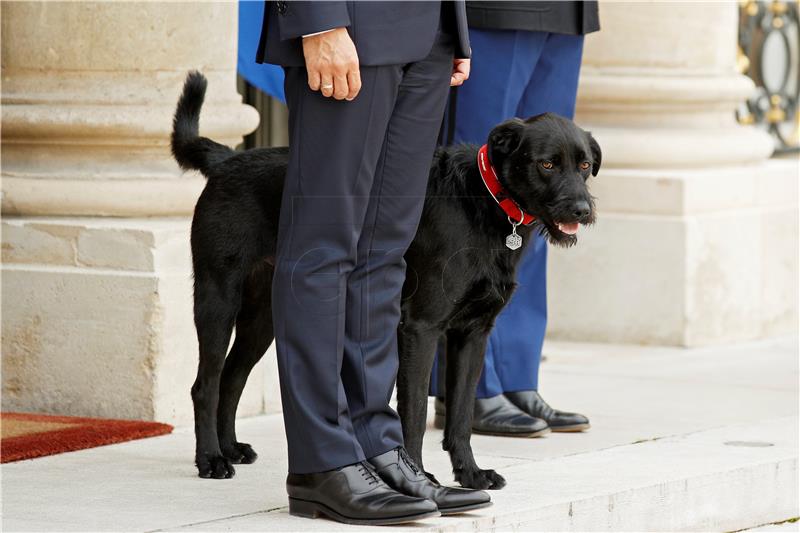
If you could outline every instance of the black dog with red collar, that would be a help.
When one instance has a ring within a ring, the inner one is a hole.
[[[407,270],[402,302],[402,318],[398,333],[400,364],[398,379],[398,408],[403,424],[405,446],[415,461],[422,465],[422,442],[427,420],[425,408],[431,368],[440,337],[446,336],[446,418],[443,448],[449,452],[455,477],[462,485],[475,488],[501,488],[506,482],[496,471],[480,469],[474,460],[470,440],[475,390],[482,369],[485,346],[496,317],[510,299],[515,287],[515,271],[534,230],[543,233],[552,245],[569,246],[576,243],[578,226],[594,222],[594,205],[586,181],[600,170],[601,150],[594,138],[569,120],[553,114],[544,114],[526,120],[512,119],[493,128],[484,147],[460,146],[443,148],[436,152],[430,175],[425,206],[417,234],[406,254]],[[510,229],[521,238],[521,246],[512,250],[508,243]]]
[[[577,227],[594,221],[593,203],[585,182],[590,174],[597,174],[601,162],[600,148],[591,136],[566,119],[547,113],[524,121],[515,119],[497,126],[490,134],[484,153],[485,171],[492,170],[489,182],[481,178],[477,146],[462,146],[439,149],[434,156],[423,213],[415,239],[404,256],[407,266],[401,304],[402,316],[399,326],[398,410],[402,420],[405,445],[414,462],[420,465],[430,373],[439,337],[447,335],[447,417],[443,447],[449,451],[456,480],[471,488],[501,488],[506,481],[493,470],[482,470],[476,465],[470,446],[472,409],[486,342],[495,318],[514,292],[515,269],[534,229],[546,234],[551,243],[561,245],[575,244]],[[172,150],[182,168],[199,170],[210,180],[195,209],[191,239],[195,280],[195,313],[217,316],[230,312],[237,316],[236,343],[259,348],[252,356],[227,359],[224,369],[201,359],[197,380],[211,380],[210,372],[220,372],[222,397],[196,405],[196,427],[217,420],[213,427],[200,427],[204,433],[218,435],[219,449],[207,451],[199,440],[196,459],[201,477],[232,477],[234,463],[252,463],[257,457],[251,446],[236,440],[235,417],[237,404],[249,372],[273,340],[270,290],[282,191],[289,151],[283,147],[238,152],[197,134],[204,87],[194,89],[189,81],[175,116]],[[229,338],[233,324],[221,320],[197,324],[199,338]],[[522,240],[519,247],[506,246],[510,226]],[[203,405],[220,405],[216,413],[205,412]]]

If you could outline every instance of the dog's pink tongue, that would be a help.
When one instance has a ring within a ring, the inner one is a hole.
[[[568,235],[573,235],[577,234],[579,227],[579,223],[575,222],[576,223],[559,223],[558,226],[559,230]]]

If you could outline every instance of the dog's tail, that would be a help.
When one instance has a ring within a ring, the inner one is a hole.
[[[182,94],[178,102],[173,121],[173,129],[171,137],[171,149],[174,157],[183,170],[195,169],[203,172],[211,166],[226,159],[235,153],[232,149],[205,137],[199,137],[199,117],[207,86],[207,80],[200,72],[190,71],[185,81]]]

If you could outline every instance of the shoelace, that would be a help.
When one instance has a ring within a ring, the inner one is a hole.
[[[413,460],[408,454],[404,448],[400,448],[399,455],[402,460],[415,474],[419,474],[419,467],[415,464]]]
[[[363,477],[367,480],[369,485],[378,484],[380,483],[380,481],[370,468],[363,462],[358,463],[358,467]]]

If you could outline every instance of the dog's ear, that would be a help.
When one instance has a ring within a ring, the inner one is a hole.
[[[600,146],[594,138],[589,132],[585,132],[589,144],[593,159],[591,175],[596,176],[600,169],[602,158],[602,154]]]
[[[490,161],[496,166],[500,161],[515,151],[519,146],[523,138],[524,122],[520,119],[514,118],[497,125],[490,133],[488,139],[488,153]]]

